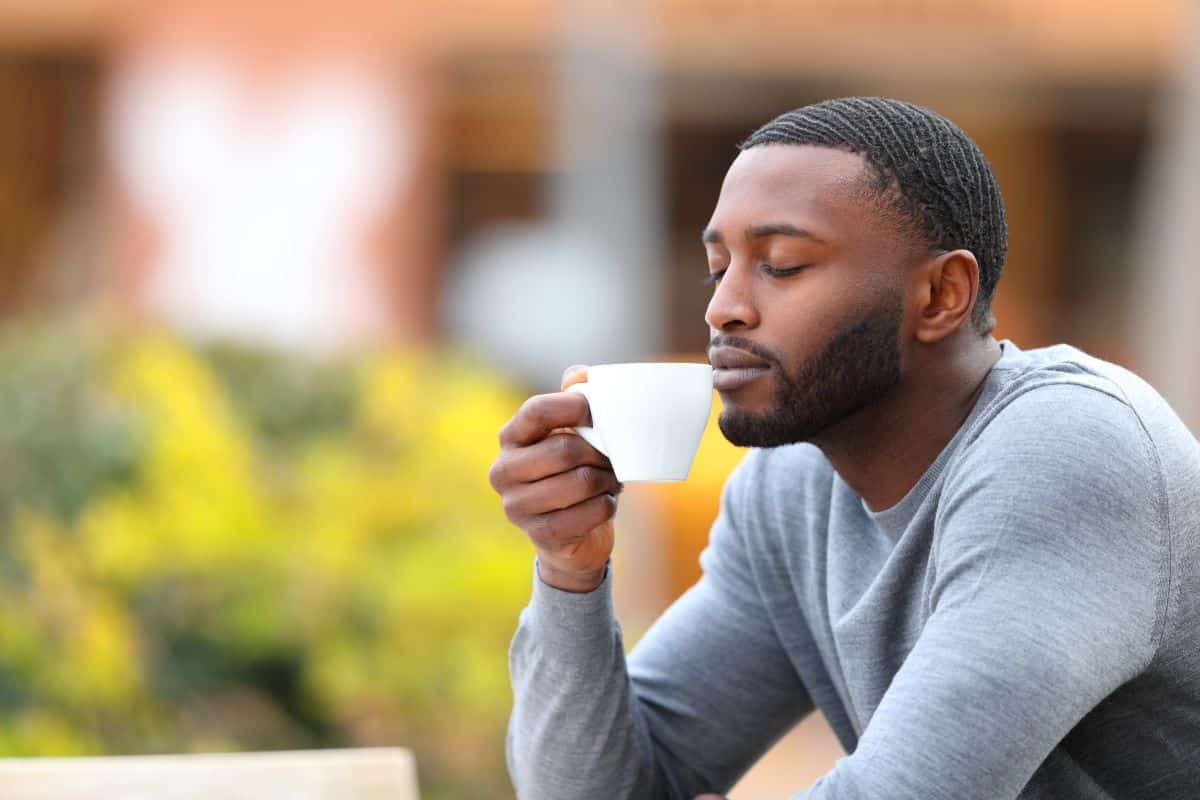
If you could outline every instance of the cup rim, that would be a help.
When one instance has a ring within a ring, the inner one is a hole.
[[[605,364],[589,365],[584,368],[590,372],[597,369],[626,368],[650,367],[659,368],[701,368],[707,370],[712,370],[711,364],[698,362],[618,362]]]

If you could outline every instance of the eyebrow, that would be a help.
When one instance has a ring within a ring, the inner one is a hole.
[[[746,232],[748,238],[755,239],[778,235],[808,238],[825,245],[826,242],[809,231],[787,223],[770,223],[749,228]],[[702,242],[708,244],[724,244],[724,238],[717,229],[707,228],[702,233]]]

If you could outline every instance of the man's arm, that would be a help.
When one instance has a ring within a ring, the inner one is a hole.
[[[706,792],[727,790],[775,741],[811,709],[811,702],[775,634],[752,576],[741,533],[735,521],[742,490],[742,463],[723,491],[722,508],[702,559],[705,575],[652,626],[626,662],[618,626],[612,613],[608,578],[595,592],[579,594],[557,591],[536,579],[531,605],[524,612],[509,655],[515,703],[508,738],[510,772],[521,800],[610,800],[688,800]]]
[[[1134,413],[1120,401],[1093,389],[1062,385],[1034,389],[1001,412],[954,468],[944,492],[940,535],[935,541],[936,575],[931,617],[866,728],[855,751],[796,800],[864,800],[878,798],[937,800],[1002,800],[1016,797],[1055,747],[1093,707],[1144,669],[1153,657],[1161,627],[1167,571],[1167,530],[1157,458]]]

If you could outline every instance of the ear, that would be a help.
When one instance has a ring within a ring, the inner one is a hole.
[[[979,289],[979,268],[975,256],[968,250],[959,249],[938,255],[918,269],[915,276],[920,302],[915,324],[914,336],[924,344],[935,344],[971,322],[972,313]]]

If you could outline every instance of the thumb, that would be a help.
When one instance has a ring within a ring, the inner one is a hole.
[[[587,365],[572,365],[565,370],[563,374],[560,390],[565,391],[569,386],[587,381]]]

